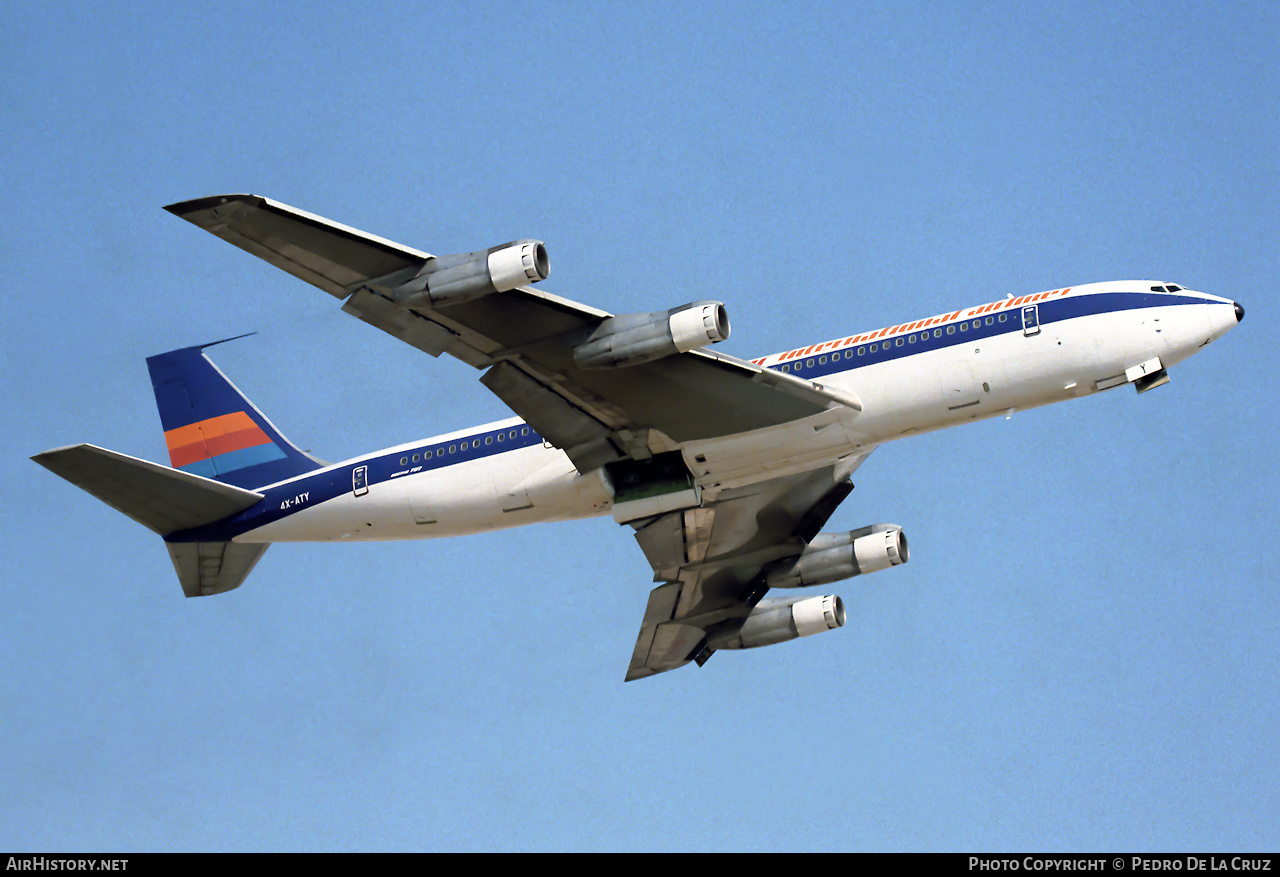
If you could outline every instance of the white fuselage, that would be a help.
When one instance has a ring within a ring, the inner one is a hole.
[[[1005,300],[757,359],[756,365],[786,371],[860,399],[863,410],[837,408],[793,424],[678,446],[706,497],[733,486],[864,456],[877,446],[899,438],[1097,392],[1178,363],[1237,324],[1236,306],[1231,300],[1147,282],[1103,283]],[[609,513],[612,494],[600,472],[580,475],[563,452],[539,441],[521,420],[512,419],[365,455],[264,489],[286,511],[276,519],[234,537],[237,542],[264,542],[433,538]]]

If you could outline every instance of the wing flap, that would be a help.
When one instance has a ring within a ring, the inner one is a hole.
[[[486,372],[481,381],[540,435],[567,454],[580,472],[588,472],[621,457],[619,453],[609,442],[610,431],[607,426],[510,362],[500,362]]]
[[[436,358],[446,351],[471,365],[480,367],[492,361],[489,357],[464,342],[458,333],[414,309],[399,307],[380,294],[366,288],[361,288],[350,296],[342,310],[420,350]]]

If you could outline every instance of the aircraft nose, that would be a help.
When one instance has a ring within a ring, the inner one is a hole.
[[[1235,315],[1238,322],[1242,321],[1245,313],[1244,309],[1240,303],[1236,302],[1234,306]]]

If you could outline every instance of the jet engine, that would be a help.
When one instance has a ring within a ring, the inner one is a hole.
[[[713,301],[698,301],[662,312],[621,315],[605,319],[589,338],[574,349],[574,359],[577,366],[586,369],[621,367],[636,365],[705,346],[726,339],[731,331],[724,303]]]
[[[846,533],[817,535],[797,559],[766,574],[767,586],[774,588],[791,588],[827,584],[906,563],[909,558],[909,547],[903,530],[896,525],[876,524]]]
[[[843,626],[846,617],[843,602],[839,596],[829,595],[816,597],[765,598],[758,603],[736,634],[710,644],[713,648],[724,649],[755,648],[810,635]]]
[[[496,246],[484,251],[433,257],[427,260],[415,276],[392,291],[393,300],[398,304],[407,307],[421,306],[440,307],[467,301],[489,294],[508,291],[522,285],[545,279],[549,273],[549,257],[542,241],[523,240]]]

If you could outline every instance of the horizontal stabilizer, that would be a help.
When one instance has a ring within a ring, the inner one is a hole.
[[[241,584],[269,546],[269,543],[208,542],[204,543],[166,543],[185,595],[189,597],[206,596],[232,590]]]
[[[248,508],[263,499],[261,494],[87,444],[81,444],[47,451],[32,457],[34,461],[162,536],[215,522]]]

